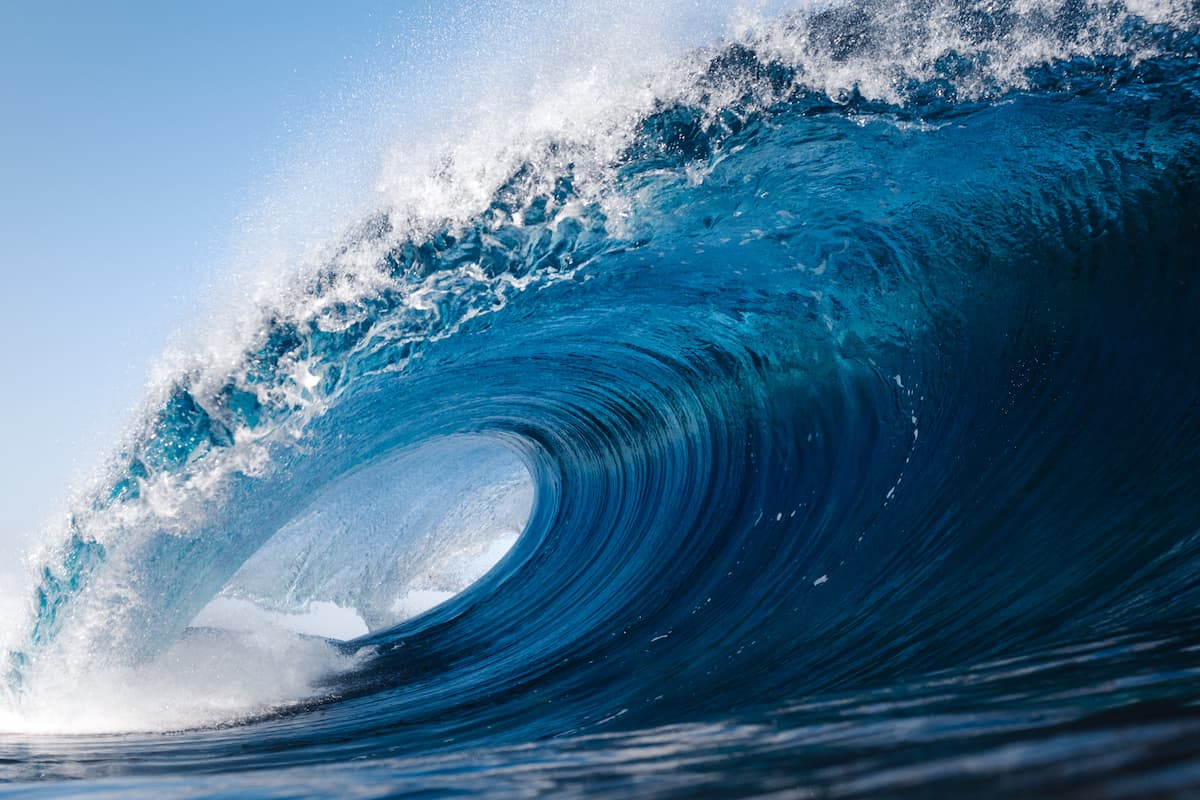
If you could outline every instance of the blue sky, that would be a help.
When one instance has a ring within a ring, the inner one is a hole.
[[[427,3],[209,2],[199,3],[107,2],[5,4],[0,11],[0,217],[0,256],[4,285],[0,295],[0,351],[5,375],[0,400],[0,589],[12,582],[20,545],[48,514],[61,512],[70,479],[101,460],[139,396],[149,365],[177,329],[196,313],[196,301],[221,265],[238,220],[323,116],[334,113],[353,87],[381,68],[401,68],[421,30],[438,24]]]

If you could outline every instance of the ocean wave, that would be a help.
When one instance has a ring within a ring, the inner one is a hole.
[[[1117,794],[1194,786],[1195,637],[1200,377],[1195,253],[1200,251],[1200,11],[1187,2],[945,2],[821,4],[775,17],[736,15],[720,43],[639,58],[597,36],[589,58],[524,78],[523,88],[445,115],[459,134],[398,145],[383,167],[376,209],[263,285],[200,346],[170,361],[109,467],[43,549],[26,624],[13,632],[2,726],[13,731],[188,730],[180,736],[47,740],[0,770],[8,778],[153,774],[157,790],[204,762],[256,773],[221,779],[267,793],[333,765],[362,785],[521,794],[513,774],[548,791],[761,793],[806,786],[840,796],[948,791],[1059,792],[1101,782]],[[358,620],[331,641],[278,630],[318,607]],[[158,687],[147,710],[78,716],[96,691],[123,709],[137,683]],[[240,633],[213,608],[232,616],[261,615]],[[1086,781],[1070,764],[1098,764]]]

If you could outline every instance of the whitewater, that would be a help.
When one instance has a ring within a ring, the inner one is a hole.
[[[1200,285],[1200,6],[1190,0],[909,0],[708,5],[685,2],[508,4],[432,45],[423,90],[362,102],[356,142],[331,142],[324,165],[275,191],[211,292],[208,312],[166,350],[125,433],[26,559],[28,576],[0,628],[0,794],[356,796],[1184,797],[1200,790]]]

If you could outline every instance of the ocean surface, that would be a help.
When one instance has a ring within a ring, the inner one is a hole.
[[[1192,0],[852,1],[729,13],[718,34],[678,46],[687,15],[671,2],[565,20],[554,53],[506,61],[383,160],[373,207],[231,299],[158,374],[111,460],[33,557],[24,613],[4,621],[0,670],[0,795],[113,797],[1183,797],[1200,795],[1200,5]]]

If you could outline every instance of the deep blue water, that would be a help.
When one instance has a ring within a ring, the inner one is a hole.
[[[1114,5],[977,6],[916,3],[899,10],[853,4],[777,22],[775,35],[808,48],[792,58],[755,35],[708,49],[686,89],[642,114],[596,193],[567,145],[517,169],[470,220],[413,233],[385,210],[350,230],[339,250],[371,253],[368,269],[335,256],[265,318],[232,366],[181,371],[114,459],[109,480],[81,506],[38,582],[32,618],[7,672],[11,708],[73,654],[132,663],[153,659],[179,638],[207,635],[187,624],[257,550],[344,477],[408,468],[438,491],[445,479],[405,459],[432,442],[490,441],[518,457],[533,481],[534,509],[516,546],[478,583],[434,610],[337,646],[354,664],[323,675],[302,701],[168,733],[0,734],[0,793],[261,796],[399,796],[1144,797],[1200,794],[1200,8],[1184,6],[1165,24]],[[875,63],[889,91],[828,91],[830,69]],[[908,45],[947,8],[959,38],[929,58]],[[378,587],[352,586],[338,596],[367,616]],[[1025,63],[1006,53],[1034,40],[1059,47]],[[190,493],[168,512],[153,497],[168,485]],[[484,469],[476,455],[447,471]],[[193,487],[216,474],[220,491]]]

